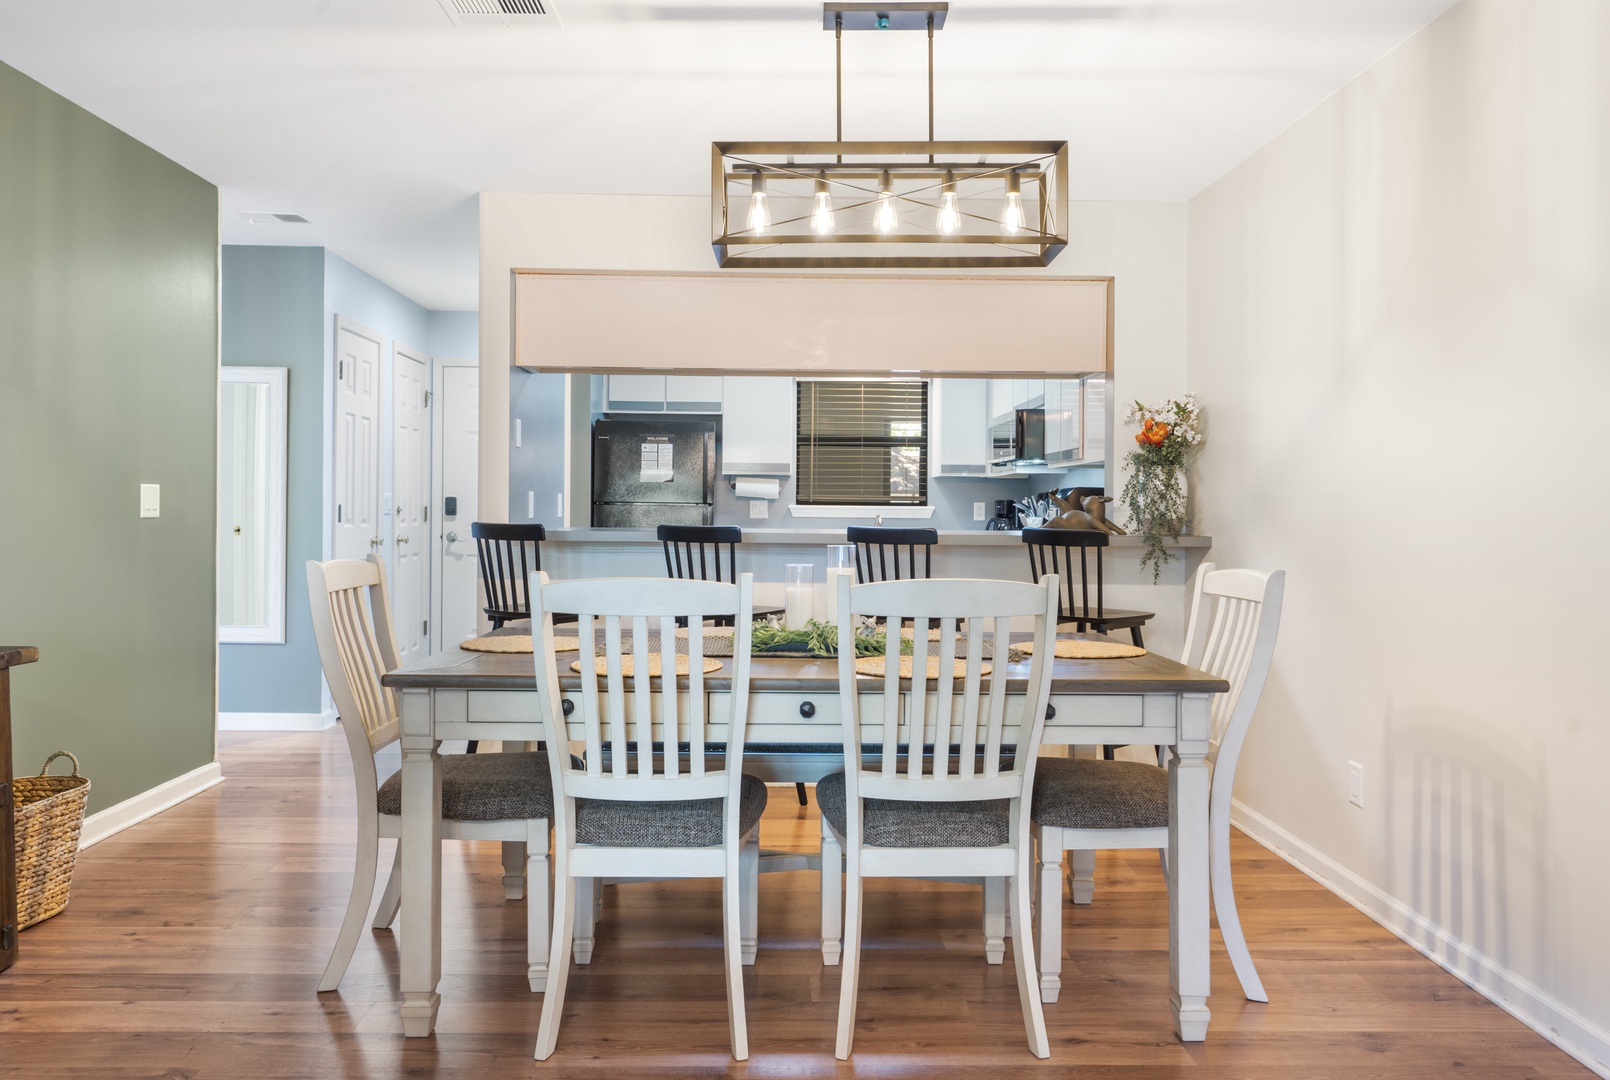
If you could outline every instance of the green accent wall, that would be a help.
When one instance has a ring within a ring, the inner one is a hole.
[[[0,536],[0,641],[40,646],[40,662],[12,673],[16,770],[30,773],[58,747],[76,752],[91,782],[90,813],[126,800],[215,759],[215,606],[214,555],[218,301],[218,192],[212,185],[15,70],[0,63],[0,445],[4,498]],[[161,517],[137,516],[141,483],[161,484]]]

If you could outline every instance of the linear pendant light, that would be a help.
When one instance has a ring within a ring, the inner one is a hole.
[[[835,140],[828,142],[719,142],[712,144],[712,246],[719,266],[731,268],[856,267],[1046,267],[1066,247],[1068,211],[1068,142],[1007,140],[938,141],[934,137],[934,32],[943,28],[949,3],[924,0],[900,3],[827,2],[823,6],[823,28],[835,34],[837,103]],[[928,32],[928,140],[911,142],[846,142],[843,138],[842,91],[842,36],[845,31],[914,31]]]

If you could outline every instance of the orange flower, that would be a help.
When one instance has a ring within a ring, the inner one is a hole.
[[[1153,429],[1153,434],[1161,439],[1167,437],[1170,433],[1171,429],[1169,425],[1165,423],[1160,423]]]
[[[1142,433],[1137,433],[1135,437],[1137,444],[1144,446],[1148,444],[1148,438],[1146,434]]]
[[[1156,423],[1154,419],[1147,417],[1143,423],[1143,430],[1150,432]]]

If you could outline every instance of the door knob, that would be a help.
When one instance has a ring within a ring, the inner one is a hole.
[[[369,540],[371,548],[378,548],[382,546],[383,542],[382,538],[375,536]]]
[[[459,537],[455,531],[447,531],[444,536],[444,540],[449,544],[458,542]]]
[[[395,539],[395,543],[400,545],[409,543],[408,537],[404,536],[397,536]]]

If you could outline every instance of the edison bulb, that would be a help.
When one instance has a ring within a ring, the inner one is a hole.
[[[879,194],[873,220],[874,226],[879,233],[890,234],[897,230],[899,222],[894,198],[891,192],[884,191]]]
[[[1016,191],[1009,191],[1006,195],[1001,217],[1000,230],[1003,234],[1011,235],[1019,233],[1023,229],[1025,220],[1021,194]]]
[[[936,219],[936,225],[937,231],[943,234],[954,234],[960,231],[962,221],[958,207],[957,194],[953,191],[946,191],[941,194],[940,207]]]
[[[811,216],[811,229],[816,235],[823,236],[831,234],[835,227],[835,216],[830,195],[826,190],[818,190],[814,196],[813,209]]]
[[[748,219],[748,230],[757,235],[763,235],[768,232],[772,223],[768,205],[766,192],[762,190],[752,191]]]

